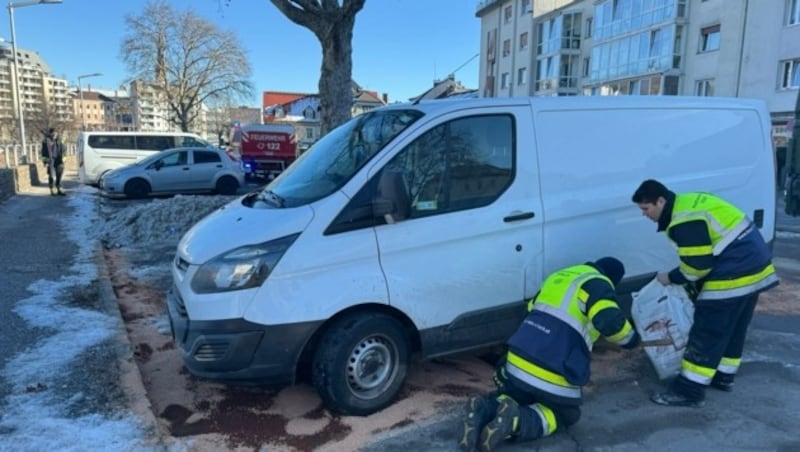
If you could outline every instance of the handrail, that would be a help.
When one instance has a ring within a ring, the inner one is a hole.
[[[0,145],[0,167],[11,168],[15,168],[19,166],[38,162],[41,160],[40,153],[41,145],[38,143],[27,145],[24,153],[20,144],[12,144]],[[77,144],[64,144],[64,155],[68,157],[73,156],[77,154]]]

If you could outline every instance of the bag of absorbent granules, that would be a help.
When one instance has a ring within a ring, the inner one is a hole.
[[[688,295],[681,285],[672,285],[664,286],[654,279],[637,292],[633,293],[631,311],[631,315],[636,328],[643,342],[643,348],[654,367],[661,381],[674,376],[680,371],[681,363],[688,340],[689,332],[693,321],[694,307]],[[647,342],[655,342],[661,345],[647,345]]]

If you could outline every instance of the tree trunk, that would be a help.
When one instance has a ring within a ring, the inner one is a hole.
[[[341,21],[334,24],[325,40],[320,39],[323,53],[319,83],[321,130],[323,135],[350,119],[353,96],[351,83],[352,63],[351,51],[352,47],[352,38],[355,16],[341,17]]]

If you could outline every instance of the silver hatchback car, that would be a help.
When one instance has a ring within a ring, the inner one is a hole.
[[[136,163],[110,171],[102,175],[99,182],[99,187],[106,196],[113,197],[141,198],[152,195],[171,194],[181,194],[211,192],[226,195],[235,195],[244,184],[244,172],[241,162],[220,149],[197,147],[168,149],[154,154]]]

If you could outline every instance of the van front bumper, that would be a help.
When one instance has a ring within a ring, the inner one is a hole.
[[[258,324],[241,319],[233,319],[206,321],[197,321],[189,319],[183,303],[176,289],[172,288],[167,295],[167,306],[173,338],[180,351],[184,364],[191,373],[202,378],[229,380],[257,380],[262,383],[273,384],[293,383],[298,360],[303,349],[314,333],[322,325],[321,321],[269,326]]]

